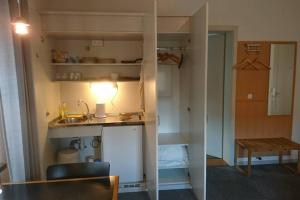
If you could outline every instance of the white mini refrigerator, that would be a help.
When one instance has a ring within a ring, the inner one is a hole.
[[[143,181],[143,159],[142,136],[142,126],[117,126],[113,127],[103,127],[102,144],[102,160],[110,163],[110,175],[115,176],[113,175],[119,176],[120,183],[127,183],[138,182]]]

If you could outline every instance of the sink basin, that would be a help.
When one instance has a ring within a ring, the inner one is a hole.
[[[85,117],[69,117],[62,119],[58,121],[58,123],[63,124],[76,123],[80,123],[85,121],[88,119]]]

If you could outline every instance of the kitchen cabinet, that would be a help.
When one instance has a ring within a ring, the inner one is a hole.
[[[103,127],[102,146],[102,160],[110,163],[110,175],[119,176],[120,183],[134,183],[143,181],[143,160],[142,137],[142,126],[118,126],[114,127]]]

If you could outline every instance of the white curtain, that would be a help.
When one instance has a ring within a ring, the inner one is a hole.
[[[5,128],[4,121],[3,109],[2,107],[1,92],[0,95],[0,164],[5,164],[8,166],[10,166],[7,159],[8,155],[6,140]],[[7,168],[7,169],[1,172],[1,182],[8,182],[10,181],[9,174],[9,168]]]
[[[24,154],[23,147],[24,149],[22,134],[22,129],[20,103],[18,82],[17,77],[17,73],[14,50],[14,43],[12,35],[11,22],[9,9],[9,5],[7,0],[0,0],[0,68],[0,89],[2,96],[3,117],[5,130],[5,136],[7,145],[8,155],[8,160],[11,178],[11,181],[21,181],[25,180],[25,165]]]

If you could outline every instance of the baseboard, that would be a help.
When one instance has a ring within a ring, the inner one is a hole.
[[[279,163],[278,156],[265,156],[261,157],[252,157],[252,165],[258,165],[273,164],[277,164]],[[285,163],[293,163],[297,162],[297,157],[288,155],[284,155],[282,158],[282,162]],[[246,158],[239,158],[238,161],[238,165],[248,165],[248,159]]]

